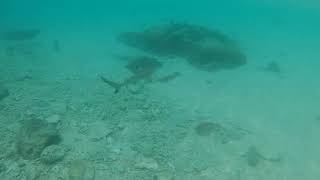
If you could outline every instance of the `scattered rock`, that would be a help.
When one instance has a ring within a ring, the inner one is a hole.
[[[8,95],[9,97],[9,90],[5,87],[0,84],[0,101],[7,97]]]
[[[88,161],[82,160],[73,160],[75,161],[71,162],[68,172],[69,176],[69,180],[94,180],[95,178],[95,169],[93,165]]]
[[[16,145],[17,151],[24,159],[35,159],[40,157],[40,155],[45,148],[49,146],[54,144],[58,144],[61,140],[61,138],[55,126],[48,123],[44,120],[32,117],[32,118],[24,121],[18,133]]]
[[[52,115],[46,118],[46,121],[49,123],[56,124],[60,124],[58,123],[62,120],[61,119],[60,115],[55,114],[53,115]]]
[[[52,145],[47,147],[46,147],[41,154],[40,158],[42,162],[44,162],[46,164],[52,164],[56,162],[60,161],[64,158],[65,154],[65,149],[62,147],[58,145]]]
[[[153,171],[158,169],[159,167],[159,166],[156,160],[155,160],[151,158],[142,158],[135,164],[135,168],[140,169],[149,170],[153,170]]]

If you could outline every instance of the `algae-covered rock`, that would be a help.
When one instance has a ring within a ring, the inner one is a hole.
[[[52,164],[56,162],[60,161],[64,158],[65,154],[65,150],[62,146],[56,145],[52,145],[47,147],[42,151],[40,158],[43,163],[48,164]]]
[[[25,159],[35,159],[40,157],[40,155],[45,148],[49,146],[54,144],[58,144],[61,140],[61,138],[56,128],[56,127],[51,124],[48,123],[44,120],[36,118],[30,118],[32,119],[25,120],[22,124],[17,136],[17,143],[16,141],[17,152]]]
[[[9,97],[9,90],[5,87],[0,84],[0,101],[7,97],[8,95]]]

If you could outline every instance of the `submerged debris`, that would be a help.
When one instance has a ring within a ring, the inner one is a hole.
[[[0,39],[4,40],[13,41],[18,41],[31,40],[35,38],[40,34],[40,30],[38,29],[20,29],[22,30],[17,30],[5,32],[2,35],[1,33]]]
[[[279,162],[282,160],[278,157],[276,158],[272,158],[266,157],[259,152],[256,147],[252,146],[250,146],[247,152],[243,155],[242,155],[245,159],[248,165],[252,167],[256,167],[258,165],[263,161],[275,162]]]
[[[151,158],[142,157],[138,159],[135,165],[134,165],[136,169],[147,170],[151,171],[155,171],[158,170],[159,166],[158,162],[155,160]]]
[[[130,32],[124,33],[119,36],[119,41],[129,46],[140,49],[158,56],[172,57],[181,57],[187,60],[192,65],[200,69],[208,71],[214,71],[222,69],[231,69],[245,64],[246,60],[245,55],[240,50],[236,43],[224,34],[220,32],[203,27],[189,24],[179,23],[170,23],[164,25],[152,27],[141,32]]]
[[[282,71],[280,67],[279,63],[275,62],[277,61],[271,61],[273,62],[269,62],[266,66],[262,68],[264,71],[269,72],[280,74],[282,73]]]

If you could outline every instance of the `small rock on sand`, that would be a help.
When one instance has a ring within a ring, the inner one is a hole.
[[[65,154],[65,150],[62,146],[56,145],[53,145],[46,147],[41,154],[40,158],[43,163],[48,164],[52,164],[56,162],[60,161],[64,158]]]
[[[46,120],[48,123],[57,124],[61,121],[60,115],[56,114],[54,114],[46,118]]]
[[[152,170],[158,170],[159,166],[157,162],[155,162],[157,161],[151,158],[142,158],[135,164],[135,168],[139,169]]]

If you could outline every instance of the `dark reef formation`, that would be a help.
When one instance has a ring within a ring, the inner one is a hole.
[[[17,152],[25,159],[35,159],[40,157],[40,155],[45,148],[51,145],[58,144],[61,140],[61,138],[55,126],[52,124],[47,123],[47,121],[33,117],[24,121],[18,133],[17,138],[16,146],[17,148]]]
[[[157,56],[172,57],[180,57],[185,59],[192,65],[200,69],[208,71],[214,71],[222,69],[231,69],[246,64],[246,58],[244,54],[233,40],[219,31],[213,30],[200,26],[181,23],[170,23],[163,25],[152,27],[141,32],[128,32],[121,34],[118,38],[119,41],[129,46],[139,49]]]

